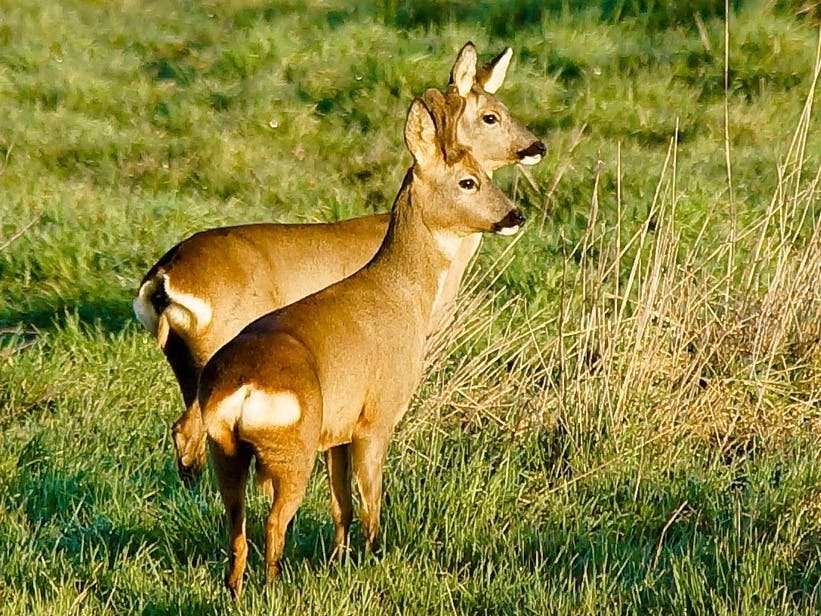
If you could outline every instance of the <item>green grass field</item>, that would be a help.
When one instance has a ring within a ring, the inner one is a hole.
[[[703,0],[675,3],[603,0],[599,3],[435,0],[348,4],[340,0],[185,2],[0,1],[0,612],[11,614],[209,614],[813,614],[821,608],[821,117],[812,107],[819,67],[818,3],[787,0],[731,3],[726,74],[724,6]],[[263,496],[251,490],[249,577],[242,603],[234,607],[222,585],[225,562],[223,510],[210,472],[194,491],[184,488],[177,477],[169,426],[183,409],[173,377],[154,341],[136,322],[129,305],[143,274],[173,243],[202,228],[243,222],[332,220],[388,209],[410,160],[402,141],[403,118],[413,96],[445,85],[457,50],[472,39],[485,60],[510,44],[516,53],[500,97],[550,148],[538,167],[502,170],[494,179],[522,204],[530,220],[521,237],[486,239],[466,286],[456,326],[434,342],[426,380],[396,435],[387,459],[383,554],[332,566],[327,563],[333,536],[328,490],[321,462],[289,535],[283,578],[266,592],[262,585]]]

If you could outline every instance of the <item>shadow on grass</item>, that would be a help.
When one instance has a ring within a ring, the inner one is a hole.
[[[67,567],[77,579],[86,579],[93,572],[96,593],[102,598],[117,589],[116,576],[110,576],[127,560],[150,558],[153,570],[179,572],[194,567],[205,567],[213,572],[213,583],[220,585],[226,564],[224,512],[209,472],[190,490],[180,484],[173,461],[133,477],[124,472],[122,482],[136,481],[133,491],[111,481],[98,469],[117,465],[117,461],[94,459],[83,469],[62,460],[62,452],[54,450],[46,431],[34,435],[19,453],[14,470],[0,485],[0,508],[20,511],[25,539],[23,543],[39,554],[49,554],[44,575],[60,577]],[[310,568],[316,570],[329,565],[333,533],[330,515],[301,510],[288,532],[284,560],[286,567],[301,567],[307,559]],[[248,529],[249,550],[248,569],[249,583],[263,584],[264,522],[268,505],[253,487],[249,492]],[[57,592],[56,588],[23,571],[8,582],[29,593]],[[157,610],[162,611],[163,606],[179,607],[179,598],[165,589],[155,596]],[[13,553],[20,541],[0,536],[0,552]],[[130,601],[128,595],[114,601]],[[184,613],[202,613],[185,608]]]
[[[688,0],[676,3],[667,3],[656,0],[598,0],[594,2],[559,0],[389,0],[385,2],[362,2],[345,9],[334,8],[326,11],[314,11],[314,19],[334,29],[364,16],[375,16],[386,24],[404,29],[428,26],[440,26],[456,22],[483,25],[493,36],[511,36],[520,29],[539,24],[543,18],[595,12],[602,22],[620,22],[631,18],[649,27],[658,29],[683,26],[696,29],[696,15],[704,19],[723,17],[724,4],[713,0]],[[273,22],[294,13],[305,16],[304,3],[294,0],[289,2],[270,2],[224,10],[237,28],[244,29],[261,22]],[[777,9],[786,13],[795,14],[807,4],[802,0],[784,0],[775,4]],[[749,2],[742,0],[731,0],[731,9],[736,11]]]
[[[665,3],[654,0],[599,0],[595,2],[568,2],[564,0],[480,0],[476,1],[456,0],[393,0],[373,9],[385,23],[403,28],[435,25],[439,26],[454,22],[482,23],[492,36],[510,37],[520,30],[541,22],[544,18],[587,13],[596,13],[601,21],[617,23],[632,18],[650,29],[661,29],[677,27],[696,28],[696,14],[702,18],[723,17],[724,5],[710,0],[691,0],[675,3]],[[744,4],[743,0],[735,0],[730,4],[736,11]]]
[[[109,333],[119,333],[136,321],[132,308],[130,298],[112,298],[98,299],[76,298],[39,298],[23,309],[15,310],[13,306],[6,305],[0,308],[0,331],[29,331],[33,329],[50,331],[64,328],[70,319],[77,319],[81,324],[90,325]]]

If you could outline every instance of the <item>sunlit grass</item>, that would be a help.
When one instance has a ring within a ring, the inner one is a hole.
[[[386,463],[385,546],[379,559],[358,555],[342,566],[327,565],[332,537],[328,490],[320,463],[289,537],[282,581],[267,593],[262,590],[262,495],[251,496],[249,577],[240,613],[587,613],[815,613],[821,600],[821,500],[819,332],[818,113],[801,114],[812,91],[818,36],[813,14],[792,3],[743,3],[730,18],[729,106],[732,201],[725,157],[722,7],[602,2],[584,10],[552,3],[397,2],[353,7],[341,2],[218,2],[191,4],[163,0],[153,3],[33,2],[4,6],[0,30],[0,504],[0,611],[7,613],[222,613],[233,609],[221,584],[224,567],[224,515],[210,473],[193,492],[178,482],[168,428],[181,410],[178,391],[158,349],[131,316],[130,300],[143,273],[174,243],[201,228],[252,221],[331,220],[388,209],[409,159],[402,144],[402,122],[412,96],[445,83],[457,49],[470,38],[486,59],[510,44],[517,54],[499,97],[548,144],[549,158],[535,168],[501,170],[494,178],[524,206],[530,222],[515,244],[495,236],[485,240],[454,325],[432,345],[428,376],[395,438]]]

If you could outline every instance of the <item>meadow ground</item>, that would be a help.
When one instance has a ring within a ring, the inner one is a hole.
[[[160,613],[419,614],[811,614],[821,609],[821,235],[819,223],[820,121],[812,106],[818,74],[819,7],[810,1],[734,2],[728,23],[721,4],[697,0],[666,7],[654,2],[501,2],[346,3],[340,0],[112,3],[37,0],[0,5],[0,612],[47,614]],[[497,181],[520,201],[531,221],[518,239],[487,238],[466,287],[457,324],[433,344],[426,381],[396,435],[387,460],[383,555],[328,566],[332,532],[327,489],[321,462],[290,533],[282,581],[266,593],[261,587],[263,497],[252,491],[250,576],[241,606],[233,607],[221,585],[225,560],[223,511],[210,474],[192,491],[177,480],[169,427],[182,408],[173,378],[156,346],[131,315],[130,301],[144,272],[175,242],[205,227],[254,221],[330,220],[388,209],[410,159],[402,145],[402,123],[411,98],[431,86],[444,86],[456,51],[471,38],[485,59],[510,44],[516,56],[499,98],[550,147],[547,159],[535,168],[499,172]]]

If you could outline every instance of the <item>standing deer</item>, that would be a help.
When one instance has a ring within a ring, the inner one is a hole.
[[[457,148],[447,128],[439,127],[423,101],[416,98],[408,111],[404,140],[414,159],[392,208],[387,233],[375,256],[357,273],[299,301],[256,319],[216,353],[202,369],[198,398],[228,522],[228,570],[225,583],[234,597],[240,596],[247,555],[245,528],[245,489],[251,461],[255,456],[258,478],[273,488],[273,502],[266,521],[265,576],[269,582],[279,574],[286,529],[303,499],[317,450],[327,452],[335,533],[335,553],[342,554],[347,547],[352,511],[350,470],[356,479],[361,497],[360,518],[367,550],[372,551],[378,541],[383,465],[392,431],[404,414],[421,377],[428,324],[464,240],[480,232],[514,233],[524,221],[522,213],[493,183],[468,149]]]
[[[199,476],[205,462],[205,436],[195,394],[201,369],[212,354],[253,319],[323,288],[357,271],[373,256],[385,235],[390,215],[381,214],[332,223],[308,224],[258,224],[213,229],[195,234],[168,251],[145,275],[133,305],[140,322],[156,337],[180,385],[186,410],[171,428],[181,476],[186,483]],[[487,173],[512,163],[536,164],[545,153],[545,145],[516,121],[494,94],[503,82],[513,53],[509,47],[478,71],[476,51],[472,43],[465,44],[452,67],[449,91],[463,99],[459,115],[449,119],[454,124],[458,143],[471,147],[475,158]],[[431,320],[432,329],[446,317],[458,291],[463,274],[479,246],[481,233],[464,238],[453,260]],[[426,100],[442,95],[437,90],[428,90]]]

